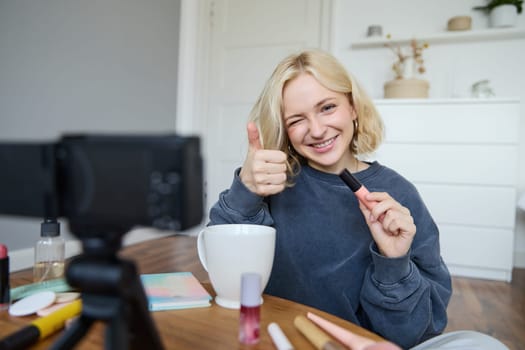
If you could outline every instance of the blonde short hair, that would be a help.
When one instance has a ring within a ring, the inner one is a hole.
[[[283,90],[287,83],[303,73],[312,75],[321,85],[330,90],[342,93],[348,96],[349,101],[357,113],[357,126],[350,146],[351,152],[357,156],[372,153],[380,144],[383,137],[383,123],[376,109],[371,100],[352,77],[335,57],[325,52],[318,50],[307,50],[287,57],[279,63],[265,85],[250,114],[250,120],[255,122],[259,129],[261,143],[265,149],[271,149],[280,150],[286,153],[288,157],[288,175],[289,181],[300,168],[300,164],[305,160],[293,150],[288,138],[283,120],[284,110],[282,96]]]

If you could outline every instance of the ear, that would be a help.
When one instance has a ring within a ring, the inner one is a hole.
[[[350,108],[351,120],[356,121],[358,117],[357,112],[353,104],[351,102],[350,104]]]
[[[352,120],[356,120],[357,118],[357,113],[355,107],[355,105],[353,99],[353,94],[350,92],[345,94],[348,100],[350,106],[351,114],[351,118]]]

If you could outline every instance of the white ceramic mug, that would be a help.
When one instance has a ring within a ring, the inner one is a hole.
[[[261,276],[261,288],[264,289],[269,279],[273,263],[275,248],[275,238],[276,232],[273,227],[268,226],[245,224],[225,224],[209,226],[199,232],[197,244],[199,258],[201,263],[208,273],[212,285],[216,293],[215,301],[218,305],[228,308],[240,308],[240,301],[241,275],[246,272],[255,272]]]

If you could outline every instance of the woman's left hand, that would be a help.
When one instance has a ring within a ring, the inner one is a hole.
[[[414,221],[408,208],[403,206],[395,200],[386,192],[372,192],[367,195],[366,199],[374,204],[375,201],[375,205],[370,211],[360,200],[359,205],[372,234],[373,238],[377,245],[380,253],[387,257],[399,257],[407,254],[411,246],[416,231],[416,227]]]

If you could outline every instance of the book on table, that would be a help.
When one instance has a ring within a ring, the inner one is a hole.
[[[191,272],[169,272],[171,273],[142,274],[140,277],[148,299],[148,306],[150,311],[168,310],[189,308],[206,307],[211,305],[210,301],[212,297],[195,277]]]

